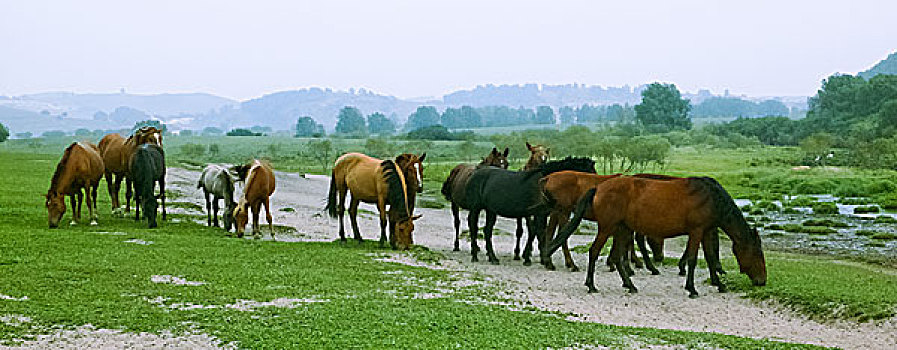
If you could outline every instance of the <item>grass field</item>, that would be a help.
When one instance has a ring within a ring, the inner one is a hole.
[[[615,346],[638,344],[683,344],[690,347],[755,348],[813,348],[724,335],[622,327],[567,321],[563,315],[541,312],[522,304],[517,311],[508,308],[494,285],[454,285],[458,273],[376,261],[385,252],[372,245],[346,247],[333,243],[288,243],[224,238],[223,233],[175,216],[181,222],[164,222],[160,229],[150,230],[128,218],[110,218],[108,196],[100,190],[100,225],[48,229],[41,199],[58,156],[1,152],[0,162],[17,165],[15,176],[0,177],[0,187],[6,191],[0,199],[0,285],[0,293],[20,300],[0,299],[0,315],[23,315],[32,321],[21,324],[0,323],[0,339],[9,340],[50,332],[52,327],[91,324],[97,327],[149,332],[198,330],[243,347],[264,348],[304,347],[357,348],[409,347],[440,348],[454,347],[473,348],[493,347],[514,348],[560,347],[584,344]],[[196,287],[152,282],[153,275],[169,275],[203,283]],[[258,304],[280,300],[292,303],[293,308],[273,307]],[[125,242],[136,239],[153,243],[146,245]],[[418,296],[446,294],[432,299]]]

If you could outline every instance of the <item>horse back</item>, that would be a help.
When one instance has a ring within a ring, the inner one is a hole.
[[[244,198],[251,203],[262,201],[272,195],[275,190],[275,179],[272,169],[268,166],[257,160],[255,160],[246,181],[246,184],[244,190]]]
[[[105,166],[108,170],[114,173],[122,173],[127,172],[130,165],[130,155],[125,152],[125,145],[126,141],[120,134],[108,134],[101,139],[98,147]]]
[[[578,201],[588,190],[597,186],[609,179],[619,177],[621,174],[607,175],[600,175],[575,171],[567,170],[553,173],[543,177],[540,181],[540,187],[543,194],[548,198],[550,198],[552,206],[556,209],[569,210],[573,210]]]
[[[659,179],[632,177],[621,177],[609,180],[599,186],[593,204],[593,208],[601,208],[594,213],[599,220],[611,221],[620,220],[628,227],[638,232],[657,237],[671,237],[694,231],[704,231],[716,225],[711,194],[695,186],[690,178],[670,179]]]
[[[103,175],[105,167],[97,146],[88,142],[78,142],[78,150],[79,148],[78,156],[85,162],[82,170],[85,177],[92,182],[98,181]]]
[[[453,168],[443,185],[441,192],[446,199],[456,204],[460,205],[464,202],[466,185],[475,168],[475,166],[468,164],[460,164]]]
[[[351,192],[353,197],[368,203],[376,203],[380,195],[387,193],[386,185],[383,179],[384,175],[381,166],[382,160],[358,153],[348,153],[338,158],[334,166],[333,175],[333,179],[340,188],[348,188]]]

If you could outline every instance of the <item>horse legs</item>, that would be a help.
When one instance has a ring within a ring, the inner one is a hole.
[[[73,226],[77,225],[77,209],[76,204],[77,200],[76,198],[77,194],[73,193],[69,196],[70,200],[70,204],[72,209],[72,218],[69,226]]]
[[[660,274],[654,265],[645,242],[645,236],[636,232],[635,236],[637,244],[645,263],[645,267],[650,271],[652,275],[658,275]]]
[[[632,242],[632,232],[630,229],[622,227],[618,227],[614,233],[613,248],[608,259],[612,261],[616,265],[616,269],[620,276],[623,283],[623,287],[628,289],[629,293],[636,293],[637,289],[632,282],[630,277],[632,274],[631,268],[627,266],[628,263],[626,255],[631,252]]]
[[[456,233],[454,242],[454,246],[453,251],[460,251],[459,244],[460,231],[460,227],[459,208],[457,204],[453,203],[452,202],[451,206],[454,222],[455,233]]]
[[[468,226],[470,238],[471,246],[472,262],[477,262],[478,260],[477,253],[478,255],[479,248],[477,244],[478,226],[478,221],[480,210],[476,209],[474,210],[470,210],[468,216]]]
[[[549,220],[545,232],[544,236],[545,240],[544,241],[546,245],[550,243],[553,239],[555,231],[558,227],[564,227],[559,225],[559,213],[552,212],[549,217]],[[553,263],[550,256],[546,259],[542,256],[542,263],[548,270],[553,270]],[[540,258],[542,250],[548,246],[540,248]]]
[[[489,262],[495,265],[499,264],[499,261],[494,252],[492,242],[492,235],[497,216],[493,211],[486,210],[486,223],[483,230],[484,235],[484,239],[486,243],[486,247],[487,255]]]
[[[133,193],[132,191],[133,183],[130,177],[125,177],[125,184],[126,190],[125,197],[126,195],[125,209],[125,213],[131,212],[130,211],[130,201]],[[135,200],[135,204],[136,206],[136,202]],[[152,195],[152,193],[149,194]],[[145,207],[144,210],[146,209]]]
[[[598,258],[603,247],[607,240],[608,236],[607,232],[602,232],[602,230],[599,226],[599,231],[596,235],[596,237],[589,250],[589,260],[588,264],[585,284],[588,288],[588,292],[591,293],[597,292],[597,290],[594,286],[594,279],[595,263]]]
[[[118,212],[120,204],[118,197],[118,186],[120,186],[120,180],[116,178],[112,172],[107,170],[104,174],[105,179],[107,184],[107,189],[110,196],[112,207],[112,214],[114,215]]]
[[[717,286],[720,293],[724,293],[727,291],[726,287],[719,278],[718,273],[718,266],[721,266],[718,250],[714,252],[714,243],[710,242],[718,239],[716,235],[708,232],[703,236],[702,245],[704,255],[710,274],[711,286]],[[711,230],[716,230],[716,228]],[[718,244],[717,240],[716,244]]]
[[[251,205],[252,214],[252,218],[253,238],[256,239],[261,239],[261,234],[259,226],[259,217],[261,202],[256,202]]]
[[[699,295],[694,286],[694,273],[697,262],[697,252],[702,239],[703,232],[692,232],[690,231],[685,255],[688,265],[688,273],[685,288],[689,293],[689,298],[697,298]]]
[[[708,248],[715,259],[716,263],[714,264],[718,274],[726,274],[726,271],[723,270],[719,256],[719,233],[718,229],[713,229],[704,234],[710,237],[708,237],[704,240],[702,244],[705,245],[705,261],[707,258],[706,256]]]
[[[92,217],[94,220],[98,219],[98,210],[97,208],[98,196],[97,196],[99,184],[99,180],[97,180],[92,186],[92,192],[94,215],[93,213]]]
[[[653,260],[658,263],[662,263],[664,259],[664,240],[660,238],[649,237],[647,242],[653,253]]]
[[[97,225],[95,209],[96,202],[96,198],[92,191],[95,185],[91,183],[87,183],[89,184],[85,187],[85,193],[87,205],[89,213],[90,225],[95,226]]]
[[[276,240],[275,237],[275,233],[273,229],[273,221],[269,206],[270,206],[269,197],[266,197],[264,201],[262,203],[264,206],[266,214],[266,220],[268,224],[272,240]]]
[[[535,227],[535,221],[529,217],[525,217],[524,219],[526,223],[527,229],[529,233],[525,247],[523,251],[523,263],[525,267],[531,265],[531,256],[533,248],[533,242],[535,238],[539,238],[538,231]],[[542,251],[541,246],[543,243],[540,238],[539,244],[540,246],[540,263],[547,266],[545,267],[553,270],[553,266],[550,268],[546,264],[545,260],[542,259],[541,252]],[[548,260],[548,261],[550,265],[550,260]]]
[[[575,272],[579,271],[579,270],[571,256],[567,241],[566,243],[565,241],[562,248],[565,260],[565,265],[571,272]],[[564,215],[559,218],[557,227],[564,227],[568,223],[569,219],[568,215]],[[547,230],[546,230],[546,232],[552,232]],[[546,241],[550,242],[550,239]]]
[[[363,239],[358,228],[357,223],[357,213],[359,202],[354,196],[351,200],[349,205],[348,212],[350,220],[351,228],[353,229],[354,237],[359,243],[363,242]],[[385,231],[381,230],[381,239],[380,237],[381,245],[385,240]],[[384,219],[384,214],[385,213],[381,212],[381,223]]]
[[[217,196],[210,200],[210,194],[207,190],[203,189],[204,194],[206,203],[207,215],[207,226],[213,226],[213,217],[215,218],[214,222],[214,226],[218,226],[217,219],[217,214],[218,208],[217,201]]]
[[[347,188],[343,188],[338,191],[338,198],[337,209],[339,220],[339,228],[340,240],[343,244],[346,242],[344,226],[345,201],[347,192]]]
[[[140,215],[140,209],[142,197],[140,193],[135,193],[135,221],[139,221]]]
[[[159,180],[160,193],[162,210],[162,221],[166,220],[167,213],[166,204],[165,205],[166,199],[165,183],[164,176],[163,178]],[[216,219],[217,217],[217,212],[216,214]]]
[[[514,252],[514,256],[513,260],[520,260],[520,242],[523,235],[522,218],[517,218],[516,221],[517,226],[516,229],[516,243]]]

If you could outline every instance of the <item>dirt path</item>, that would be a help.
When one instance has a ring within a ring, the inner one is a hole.
[[[616,273],[609,273],[603,266],[603,259],[594,279],[599,293],[587,294],[583,285],[584,272],[571,273],[564,270],[561,255],[556,253],[554,260],[559,271],[547,271],[537,264],[527,267],[513,260],[514,237],[506,234],[494,236],[495,248],[501,262],[498,266],[487,264],[483,253],[479,263],[470,263],[469,240],[461,240],[462,252],[452,252],[454,232],[451,213],[448,209],[420,209],[416,211],[424,217],[416,222],[415,243],[442,253],[461,269],[482,273],[505,282],[515,288],[515,294],[541,308],[575,314],[579,320],[619,325],[722,333],[734,335],[840,347],[848,349],[874,349],[897,348],[897,321],[859,324],[852,322],[822,323],[810,320],[786,309],[772,305],[762,305],[740,297],[733,293],[721,294],[707,284],[698,283],[699,299],[689,299],[675,267],[661,267],[661,276],[651,276],[640,270],[632,279],[641,291],[633,296],[625,292]],[[329,178],[322,176],[303,176],[277,172],[277,189],[271,200],[275,224],[291,226],[298,230],[297,235],[278,236],[278,240],[315,241],[331,241],[338,236],[338,221],[329,219],[321,210],[327,193]],[[185,195],[180,200],[204,205],[201,192],[194,189],[198,171],[170,168],[169,183]],[[360,212],[359,227],[365,239],[377,239],[380,231],[376,214]],[[516,231],[514,221],[501,218],[496,227],[507,233]],[[667,245],[666,256],[681,255],[681,242]],[[591,242],[592,237],[571,236],[571,247]],[[580,268],[586,267],[586,254],[573,254]],[[707,270],[697,269],[696,282],[707,279]],[[363,210],[375,211],[374,206],[362,205]]]

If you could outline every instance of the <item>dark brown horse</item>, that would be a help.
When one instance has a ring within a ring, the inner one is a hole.
[[[465,190],[468,181],[471,175],[477,166],[490,166],[503,169],[507,169],[508,165],[507,157],[509,152],[509,148],[505,148],[504,152],[500,152],[494,147],[489,155],[485,157],[478,165],[466,164],[460,164],[453,168],[442,186],[441,191],[443,195],[451,204],[451,208],[454,220],[455,235],[454,246],[454,251],[460,251],[459,244],[460,229],[459,204],[464,202]]]
[[[632,177],[618,177],[605,181],[594,189],[590,189],[577,204],[573,218],[542,254],[549,254],[562,245],[586,216],[598,223],[599,231],[590,249],[586,285],[590,292],[595,292],[594,281],[595,262],[609,235],[614,235],[615,251],[610,258],[616,265],[624,285],[631,292],[637,291],[624,267],[623,254],[632,242],[632,232],[638,232],[648,237],[664,238],[671,237],[687,232],[689,237],[685,257],[688,263],[688,275],[685,287],[691,298],[698,296],[694,283],[694,271],[697,260],[697,251],[703,242],[712,285],[719,287],[721,292],[725,289],[717,274],[718,255],[706,251],[712,244],[706,241],[714,235],[710,232],[721,228],[730,238],[733,243],[733,251],[742,272],[747,274],[755,285],[765,285],[767,278],[765,260],[757,230],[749,226],[734,201],[721,185],[712,178],[700,177],[666,180]]]
[[[121,213],[121,204],[119,200],[119,192],[122,180],[126,180],[126,200],[124,212],[130,212],[130,201],[132,194],[132,186],[128,177],[131,160],[138,146],[149,143],[162,147],[162,131],[154,127],[142,127],[126,139],[119,134],[110,134],[103,137],[98,144],[99,152],[103,159],[105,167],[105,178],[112,205],[112,211],[114,215]]]
[[[264,205],[266,214],[266,218],[272,239],[275,239],[272,217],[270,213],[270,196],[274,193],[276,184],[273,170],[270,164],[264,161],[255,159],[248,164],[236,166],[236,170],[239,175],[239,180],[244,182],[243,194],[236,206],[233,213],[236,233],[238,237],[243,238],[244,230],[249,218],[249,211],[252,210],[252,221],[253,237],[257,239],[261,237],[259,223],[260,207]]]
[[[421,217],[412,215],[408,199],[408,190],[403,172],[399,170],[393,160],[382,160],[358,153],[347,153],[337,159],[333,168],[326,209],[331,217],[338,217],[340,221],[339,235],[342,242],[346,241],[343,219],[347,192],[351,192],[352,199],[348,210],[355,239],[362,243],[363,240],[358,229],[356,218],[359,202],[376,203],[380,214],[381,246],[387,242],[387,225],[389,225],[389,243],[395,249],[409,249],[413,243],[412,233],[414,228],[413,221]]]
[[[404,176],[406,183],[408,195],[409,208],[409,212],[413,213],[416,205],[416,195],[423,192],[423,181],[422,183],[424,168],[423,162],[426,157],[426,153],[423,153],[419,156],[409,153],[403,153],[395,158],[395,163],[402,172]]]
[[[66,210],[65,201],[65,196],[69,196],[72,208],[72,218],[71,225],[76,225],[80,218],[82,200],[85,196],[90,214],[90,225],[97,225],[96,201],[97,191],[104,167],[102,159],[96,146],[86,142],[76,142],[67,147],[52,177],[50,187],[45,197],[45,205],[48,211],[48,223],[50,228],[56,228]]]

